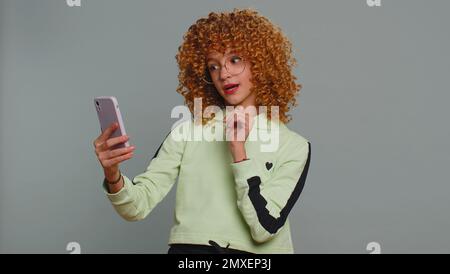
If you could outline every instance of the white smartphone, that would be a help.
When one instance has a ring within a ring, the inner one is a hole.
[[[94,98],[94,103],[97,113],[100,124],[102,134],[109,126],[116,122],[120,125],[112,134],[110,138],[126,135],[125,127],[123,121],[121,113],[119,107],[118,102],[116,98],[112,96],[103,96]],[[128,141],[127,142],[118,144],[112,147],[112,149],[122,148],[131,146]]]

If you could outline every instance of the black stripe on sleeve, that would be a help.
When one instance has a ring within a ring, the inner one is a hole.
[[[152,160],[156,157],[157,157],[158,154],[164,142],[170,134],[172,132],[170,131],[163,140],[163,141],[158,148],[152,159]]]
[[[152,160],[157,157],[158,154],[164,142],[167,138],[171,132],[172,131],[170,131],[163,140],[163,141],[158,148],[155,153],[153,157],[152,156]],[[135,183],[133,179],[132,184],[135,185],[137,184]]]
[[[291,210],[298,199],[303,189],[306,179],[309,167],[311,151],[311,146],[309,142],[308,143],[309,148],[308,157],[305,166],[299,179],[295,187],[284,208],[280,212],[280,217],[275,218],[271,215],[266,207],[267,202],[263,196],[261,195],[260,188],[261,181],[259,176],[252,177],[247,180],[249,187],[249,191],[248,195],[255,209],[260,223],[266,230],[272,234],[274,234],[284,225]]]
[[[158,148],[155,153],[153,157],[152,158],[152,159],[156,158],[164,142],[165,141],[163,141]]]

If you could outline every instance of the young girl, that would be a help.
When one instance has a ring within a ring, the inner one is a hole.
[[[105,178],[103,185],[107,196],[118,213],[128,221],[142,220],[164,198],[178,178],[174,224],[171,230],[168,253],[294,253],[288,217],[303,188],[309,167],[311,150],[309,141],[286,127],[290,105],[296,105],[295,97],[301,88],[292,72],[292,68],[296,63],[292,55],[291,44],[278,27],[252,9],[234,10],[228,13],[210,13],[207,18],[202,18],[189,28],[176,56],[180,71],[178,92],[185,98],[185,103],[196,118],[179,124],[171,131],[158,149],[145,172],[136,176],[132,181],[120,172],[119,163],[132,158],[134,147],[111,150],[113,146],[128,140],[127,136],[109,138],[117,128],[117,124],[111,126],[94,141],[95,151],[104,170]],[[192,136],[192,132],[200,129],[222,137],[221,129],[225,130],[225,138],[211,140],[203,136],[201,140],[188,140],[179,136]],[[200,99],[200,112],[195,105]],[[271,142],[267,145],[267,135]]]

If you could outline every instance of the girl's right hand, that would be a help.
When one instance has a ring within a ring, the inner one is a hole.
[[[123,143],[129,140],[129,136],[127,135],[120,136],[118,137],[110,138],[111,134],[118,128],[118,123],[113,123],[99,136],[95,139],[93,143],[95,148],[95,152],[100,163],[104,170],[104,173],[107,180],[110,181],[117,179],[119,171],[119,164],[133,157],[134,146],[124,148],[112,149],[112,147],[118,144]]]

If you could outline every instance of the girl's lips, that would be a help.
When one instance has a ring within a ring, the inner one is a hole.
[[[237,85],[237,86],[233,88],[228,90],[224,90],[225,94],[230,95],[236,92],[238,89],[240,85]]]

